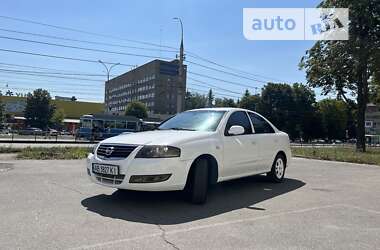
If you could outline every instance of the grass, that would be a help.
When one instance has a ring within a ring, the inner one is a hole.
[[[338,161],[345,162],[360,163],[376,165],[380,165],[380,148],[368,148],[366,153],[356,152],[354,148],[342,147],[293,147],[292,152],[293,156],[306,158]],[[43,160],[66,159],[82,159],[86,158],[91,149],[86,147],[49,147],[51,148],[39,147],[16,148],[10,147],[0,147],[0,153],[17,153],[17,159],[34,159]]]
[[[32,147],[22,148],[0,147],[0,153],[17,153],[17,159],[26,159],[49,160],[56,160],[81,159],[86,158],[91,149],[86,147],[52,147],[48,148],[44,147]]]
[[[293,156],[307,158],[324,160],[328,160],[344,162],[359,163],[375,165],[380,165],[380,148],[367,148],[367,152],[356,152],[355,148],[347,147],[292,147],[292,152]]]
[[[22,150],[20,148],[6,147],[0,147],[0,154],[13,153],[18,153]]]

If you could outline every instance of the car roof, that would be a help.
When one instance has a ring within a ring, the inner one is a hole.
[[[226,112],[231,111],[239,111],[237,110],[243,111],[247,111],[252,112],[254,111],[239,108],[225,107],[217,107],[215,108],[204,108],[188,110],[186,111],[228,111]]]

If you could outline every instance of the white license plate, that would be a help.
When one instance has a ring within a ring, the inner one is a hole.
[[[118,175],[119,173],[119,167],[114,165],[99,164],[95,164],[95,162],[92,166],[92,169],[94,173],[105,174],[114,175]]]

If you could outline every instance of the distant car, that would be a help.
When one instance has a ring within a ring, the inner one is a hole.
[[[356,140],[358,139],[352,138],[348,140],[348,143],[350,143],[354,144],[358,141]]]
[[[49,129],[48,132],[50,136],[58,136],[59,132],[57,130],[53,129]]]
[[[0,134],[10,134],[11,132],[11,130],[9,129],[4,129],[6,128],[0,130]]]
[[[266,173],[274,182],[282,182],[286,169],[289,165],[291,158],[289,138],[287,134],[280,131],[266,119],[257,113],[248,110],[233,108],[212,108],[192,110],[178,114],[160,125],[157,130],[120,135],[104,140],[97,144],[87,158],[87,172],[93,182],[113,188],[146,191],[159,191],[186,190],[192,203],[205,203],[209,185],[219,182],[257,174]]]
[[[19,135],[43,135],[44,133],[44,131],[38,128],[33,127],[29,127],[19,131]]]
[[[314,143],[322,143],[320,144],[326,143],[326,141],[322,139],[319,139],[311,141]]]
[[[62,135],[71,135],[72,133],[66,130],[63,130],[59,133]]]

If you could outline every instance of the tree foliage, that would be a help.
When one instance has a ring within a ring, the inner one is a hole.
[[[142,119],[148,117],[147,108],[145,104],[141,102],[137,101],[133,101],[128,104],[126,108],[125,115],[130,116],[134,116],[140,119]]]
[[[328,99],[324,99],[318,103],[318,110],[322,123],[323,133],[327,139],[331,140],[332,139],[345,139],[347,126],[348,122],[348,115],[347,111],[348,107],[346,103],[340,100]]]
[[[365,151],[365,132],[364,125],[366,104],[368,103],[369,93],[369,79],[375,75],[380,69],[379,65],[380,49],[380,5],[378,1],[368,0],[323,0],[319,7],[328,8],[334,7],[349,8],[349,17],[350,21],[349,34],[349,40],[345,41],[318,41],[312,48],[307,51],[305,56],[301,60],[300,67],[306,70],[307,79],[310,86],[322,88],[322,94],[335,93],[348,102],[347,93],[356,96],[357,106],[357,150]]]
[[[349,132],[350,138],[355,135],[355,131],[351,128],[355,125],[353,118],[356,110],[351,108],[356,105],[351,101],[350,106],[341,100],[332,100],[328,99],[317,102],[314,91],[308,86],[298,83],[292,85],[280,83],[269,83],[263,87],[261,95],[251,95],[247,89],[242,97],[240,102],[236,102],[234,99],[222,98],[215,98],[215,107],[238,107],[258,112],[262,114],[267,118],[278,128],[283,131],[288,133],[291,139],[296,139],[301,138],[305,141],[309,141],[313,139],[345,139],[347,129]],[[207,95],[203,95],[188,92],[186,96],[186,108],[191,109],[207,107]]]
[[[258,111],[258,107],[261,101],[261,99],[259,95],[251,95],[249,91],[247,89],[244,94],[239,103],[239,107],[242,108],[254,111]]]
[[[318,138],[322,137],[322,132],[318,130],[322,127],[320,118],[318,115],[316,107],[316,100],[314,91],[310,87],[297,83],[292,85],[293,92],[294,104],[293,102],[294,109],[291,113],[291,116],[295,124],[294,129],[295,136],[301,138],[305,140],[309,140],[313,138]]]
[[[26,107],[24,113],[26,119],[26,123],[28,126],[37,127],[45,130],[48,126],[55,109],[55,106],[51,104],[51,96],[47,90],[40,89],[36,89],[32,93],[28,93],[27,98]]]
[[[198,93],[196,93],[186,92],[185,99],[185,109],[187,110],[194,109],[203,108],[207,106],[207,97]]]
[[[293,91],[291,86],[287,84],[279,84],[269,83],[262,89],[261,101],[259,107],[258,112],[269,118],[277,127],[289,133],[291,137],[295,137],[294,127],[292,124],[292,117],[295,111],[295,105]]]
[[[214,106],[217,107],[236,107],[237,105],[234,100],[235,99],[229,98],[215,98],[215,102]]]
[[[63,121],[65,117],[65,113],[63,109],[55,109],[55,110],[52,116],[51,120],[50,120],[52,125],[57,128],[61,128],[63,125]]]

